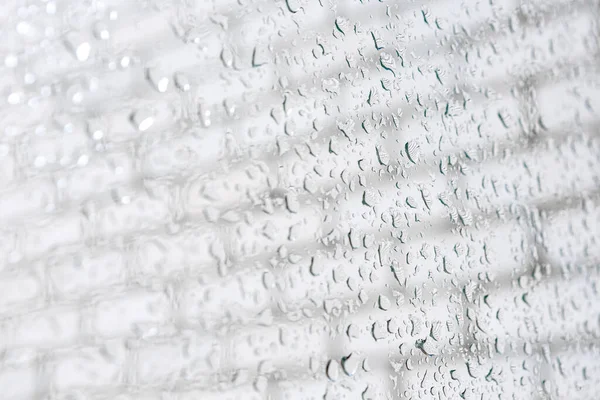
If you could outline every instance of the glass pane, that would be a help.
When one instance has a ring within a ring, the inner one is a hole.
[[[0,4],[0,387],[3,399],[84,400],[307,399],[593,399],[600,388],[600,271],[599,0],[567,0],[6,0]]]

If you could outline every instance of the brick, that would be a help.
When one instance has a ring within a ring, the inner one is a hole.
[[[28,228],[23,239],[23,252],[30,258],[34,258],[46,253],[57,247],[75,244],[83,240],[84,236],[84,226],[86,222],[85,218],[75,211],[73,213],[61,216],[43,224],[42,226]]]
[[[31,399],[36,390],[36,372],[35,368],[32,364],[31,366],[14,368],[2,369],[0,372],[0,389],[2,393],[1,397],[6,400]]]
[[[223,154],[224,135],[218,130],[210,130],[200,137],[189,135],[176,137],[162,142],[148,149],[141,157],[141,168],[146,176],[156,177],[171,174],[175,174],[182,171],[192,171],[207,167],[217,161]]]
[[[147,385],[165,384],[179,380],[192,380],[196,381],[202,377],[210,374],[213,369],[211,365],[211,358],[218,358],[219,350],[218,340],[213,338],[189,337],[182,336],[163,340],[146,343],[138,350],[136,372],[138,384]],[[170,360],[166,364],[165,360]]]
[[[109,237],[115,235],[126,234],[145,229],[154,228],[160,225],[168,222],[169,210],[167,204],[141,193],[134,193],[129,204],[114,204],[99,210],[95,217],[96,227],[95,235],[102,237]]]
[[[250,202],[245,193],[255,191],[266,190],[266,182],[262,179],[252,179],[255,177],[245,169],[237,169],[211,179],[201,176],[193,179],[182,188],[181,201],[185,213],[189,215],[198,215],[204,212],[206,206],[213,206],[221,210],[229,209],[240,205],[241,202]]]
[[[31,271],[8,271],[0,275],[0,310],[4,311],[8,311],[12,308],[27,302],[43,299],[43,285],[39,278]]]
[[[163,276],[183,270],[186,266],[185,261],[185,256],[177,241],[177,236],[162,238],[145,238],[139,241],[135,246],[135,255],[134,268],[136,273],[143,275],[156,275]]]
[[[61,182],[63,182],[62,193],[67,200],[83,200],[94,194],[102,193],[109,190],[113,186],[131,181],[135,173],[132,160],[127,154],[117,153],[112,153],[101,159],[93,159],[86,167],[69,171],[69,173],[64,174]]]
[[[19,260],[19,257],[15,258],[14,257],[18,252],[18,236],[15,232],[4,227],[5,228],[0,230],[0,271],[6,270],[9,265],[13,264]]]
[[[56,188],[52,181],[45,179],[36,179],[21,185],[16,189],[8,193],[3,193],[0,199],[0,220],[5,221],[12,220],[16,218],[34,213],[39,214],[45,213],[46,207],[50,204],[55,204],[57,200]]]
[[[171,398],[167,396],[166,398],[162,392],[152,391],[153,392],[148,391],[140,392],[134,389],[134,393],[122,393],[122,390],[119,390],[119,394],[115,395],[114,393],[98,395],[94,400],[171,400]]]
[[[80,332],[80,325],[81,319],[78,310],[66,307],[55,307],[57,308],[46,309],[27,314],[15,319],[14,323],[14,327],[10,329],[12,338],[12,345],[17,347],[24,346],[33,346],[41,348],[50,348],[56,346],[63,346],[71,344],[77,339]]]
[[[93,328],[94,332],[106,337],[125,336],[131,335],[135,333],[142,334],[147,330],[158,325],[163,325],[169,320],[171,312],[171,307],[167,297],[164,293],[139,290],[137,291],[126,293],[119,297],[109,300],[103,301],[96,305],[93,318]]]
[[[213,232],[198,227],[192,230],[183,231],[173,235],[159,237],[155,235],[148,237],[140,238],[134,246],[135,258],[132,264],[132,269],[138,274],[142,275],[161,276],[165,277],[179,274],[183,272],[201,273],[208,268],[214,268],[215,260],[211,253],[211,246],[217,239],[217,235]]]
[[[46,164],[52,160],[65,166],[74,165],[76,164],[80,155],[88,152],[88,141],[84,132],[79,131],[75,131],[68,134],[50,135],[46,137],[37,137],[27,144],[27,152],[23,152],[23,156],[20,160],[24,167],[34,170],[40,167],[35,164],[42,158]]]
[[[5,187],[8,185],[14,180],[15,176],[15,171],[17,167],[15,159],[12,155],[8,155],[4,156],[0,155],[0,186]]]
[[[68,297],[78,296],[91,293],[100,289],[105,289],[111,285],[124,282],[126,275],[126,263],[123,254],[119,252],[110,250],[103,252],[100,248],[97,252],[90,254],[90,252],[79,252],[75,254],[64,257],[51,263],[48,270],[48,274],[51,281],[54,292],[60,296]]]
[[[238,299],[241,293],[237,280],[209,286],[195,283],[187,284],[182,290],[180,296],[180,306],[181,316],[189,323],[193,325],[199,322],[205,326],[212,326],[220,322],[233,322],[229,318],[242,322],[243,317],[250,315],[254,316],[254,313],[248,311],[247,306],[239,303],[233,305],[233,299]]]
[[[123,381],[126,366],[127,352],[124,346],[120,342],[109,343],[100,346],[88,347],[76,350],[66,354],[62,354],[58,355],[52,366],[52,375],[51,384],[56,390],[63,391],[79,388],[108,388],[113,386],[117,386]]]
[[[199,399],[206,400],[236,400],[240,399],[249,400],[260,400],[265,398],[263,394],[258,393],[251,384],[247,384],[238,387],[223,391],[209,391],[197,390],[173,393],[171,398],[168,400],[195,400]]]
[[[194,283],[187,284],[181,291],[180,304],[182,315],[192,324],[199,319],[210,326],[221,323],[240,323],[245,324],[256,320],[257,315],[270,306],[271,297],[262,280],[262,271],[250,271],[228,276],[214,283],[202,285]]]

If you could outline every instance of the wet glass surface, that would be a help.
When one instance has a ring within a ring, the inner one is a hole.
[[[0,395],[7,400],[425,399],[595,399],[600,388],[600,135],[600,2],[596,0],[464,0],[460,1],[308,0],[267,1],[261,0],[8,0],[0,4]]]

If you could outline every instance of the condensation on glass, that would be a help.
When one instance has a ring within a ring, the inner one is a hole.
[[[600,389],[600,59],[599,0],[206,0],[6,0],[0,6],[0,398],[9,400],[434,399],[594,399]]]

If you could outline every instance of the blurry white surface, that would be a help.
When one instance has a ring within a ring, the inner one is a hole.
[[[600,388],[600,296],[598,286],[600,253],[599,4],[597,0],[464,1],[304,0],[9,1],[0,4],[0,391],[2,399],[430,399],[592,399]]]

